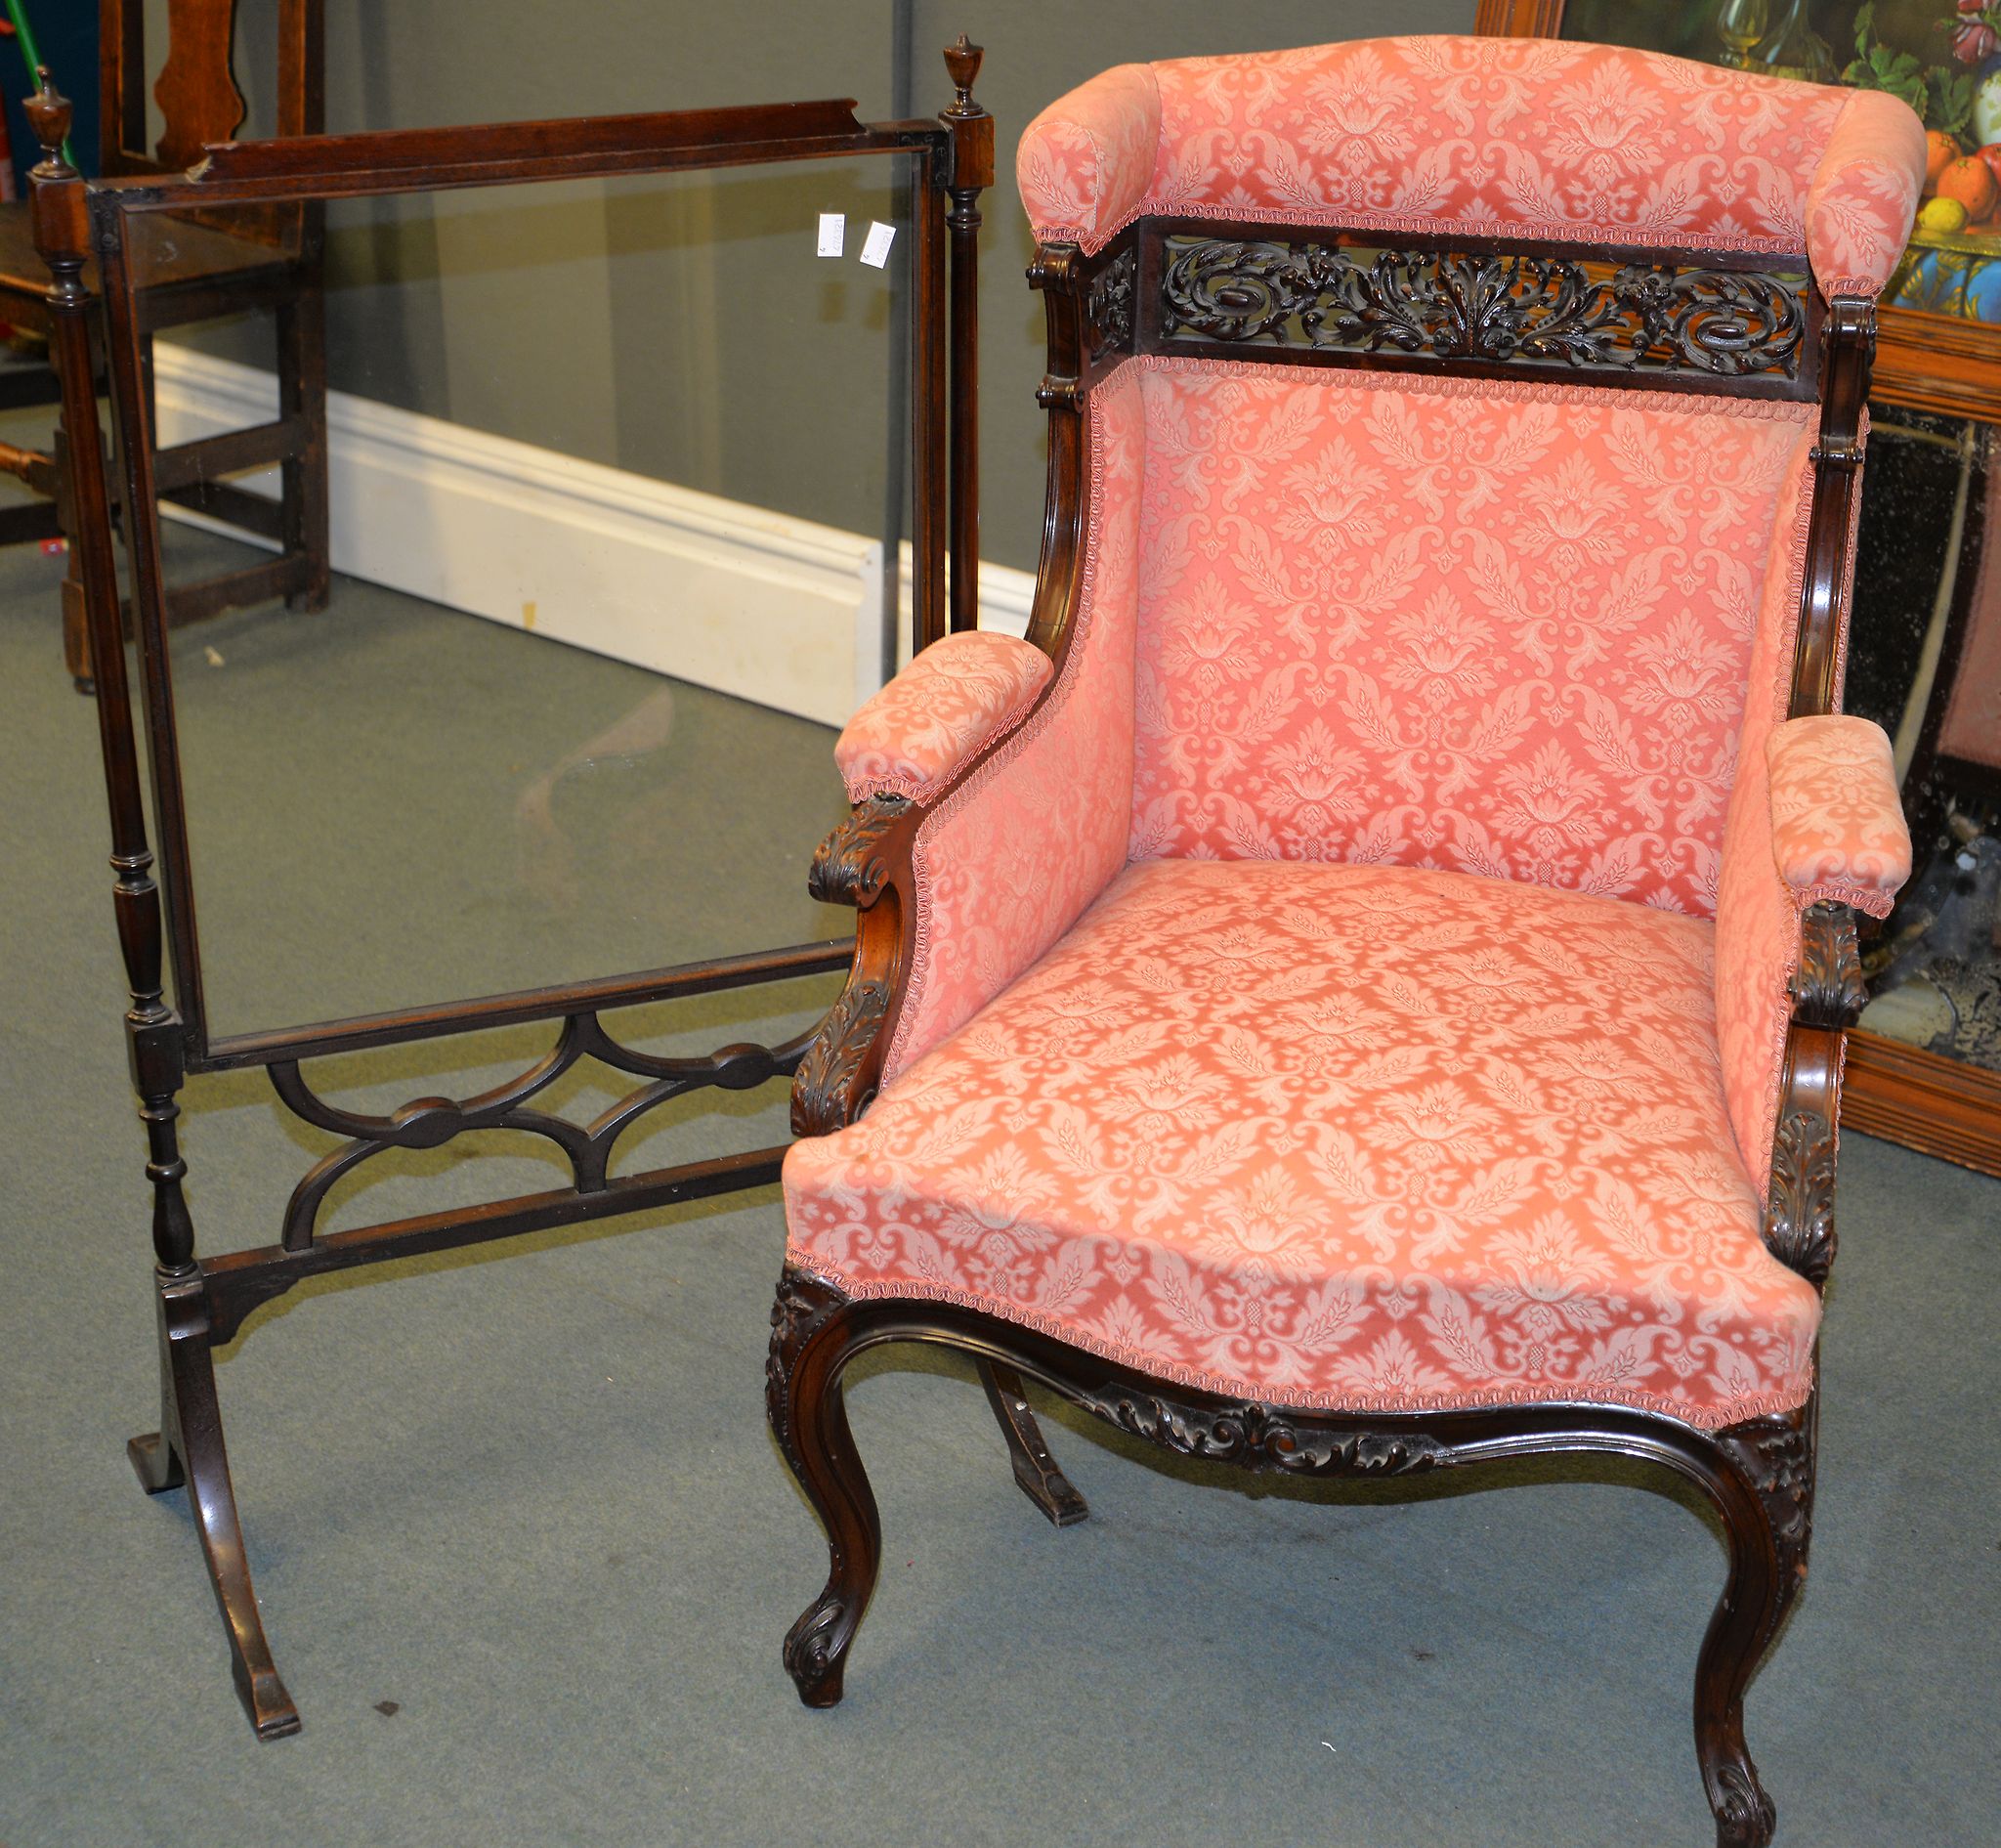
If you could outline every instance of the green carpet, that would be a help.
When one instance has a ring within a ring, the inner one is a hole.
[[[1173,1464],[1064,1412],[1047,1425],[1094,1518],[1059,1534],[1020,1498],[968,1368],[891,1352],[860,1369],[850,1406],[883,1509],[886,1569],[835,1712],[802,1710],[779,1663],[779,1638],[824,1578],[823,1537],[764,1432],[761,1370],[784,1225],[775,1192],[328,1281],[260,1312],[218,1369],[236,1483],[273,1647],[306,1725],[295,1740],[257,1744],[238,1708],[184,1497],[143,1498],[122,1454],[156,1404],[142,1139],[126,1082],[95,722],[61,671],[51,558],[0,553],[0,751],[5,760],[4,1048],[0,1445],[0,1842],[11,1848],[117,1844],[855,1844],[1692,1845],[1712,1839],[1688,1734],[1693,1655],[1724,1573],[1719,1540],[1693,1504],[1610,1468],[1516,1467],[1393,1492],[1290,1484],[1252,1494],[1232,1473]],[[260,1025],[832,934],[845,923],[802,897],[805,855],[840,805],[825,731],[369,588],[345,584],[327,616],[236,615],[182,638],[197,863],[218,1024]],[[2001,1811],[2000,1184],[1859,1137],[1844,1148],[1843,1252],[1827,1323],[1821,1491],[1811,1585],[1749,1700],[1749,1732],[1790,1844],[1992,1844]],[[192,1083],[184,1137],[202,1249],[269,1243],[289,1187],[327,1139],[293,1123],[254,1073]],[[320,1078],[343,1101],[378,1106],[519,1070],[548,1043],[541,1027],[332,1062]],[[337,1225],[553,1182],[532,1144],[420,1155],[334,1203]],[[703,1048],[813,1017],[828,984],[651,1012],[632,1032]],[[754,1145],[783,1134],[783,1088],[683,1109],[625,1163]],[[610,1094],[577,1075],[558,1099],[574,1115]]]

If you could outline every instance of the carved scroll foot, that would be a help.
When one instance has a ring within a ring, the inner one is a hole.
[[[276,1670],[259,1613],[233,1489],[215,1387],[206,1285],[198,1274],[180,1277],[161,1274],[157,1282],[162,1382],[162,1430],[131,1440],[127,1450],[145,1489],[153,1494],[186,1484],[230,1646],[234,1682],[259,1739],[277,1739],[300,1731],[300,1716]]]
[[[880,1561],[879,1515],[845,1414],[840,1378],[847,1359],[844,1297],[817,1278],[789,1269],[782,1276],[773,1314],[774,1331],[767,1371],[767,1403],[772,1430],[828,1533],[830,1567],[828,1585],[789,1630],[783,1646],[783,1661],[805,1705],[830,1708],[842,1698],[845,1656],[873,1595]]]
[[[1051,1524],[1059,1527],[1080,1524],[1088,1517],[1088,1505],[1056,1463],[1043,1439],[1017,1373],[998,1362],[979,1361],[978,1374],[1005,1440],[1017,1484]]]
[[[1799,1413],[1730,1428],[1716,1435],[1716,1445],[1730,1466],[1726,1492],[1720,1497],[1730,1552],[1729,1574],[1698,1657],[1694,1710],[1698,1760],[1716,1822],[1718,1848],[1767,1848],[1775,1830],[1775,1807],[1760,1782],[1743,1736],[1743,1698],[1749,1681],[1806,1578],[1815,1466],[1815,1404],[1810,1400]]]

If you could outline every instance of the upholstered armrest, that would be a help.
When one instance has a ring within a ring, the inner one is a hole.
[[[1094,252],[1137,211],[1152,180],[1162,122],[1159,83],[1150,64],[1128,64],[1110,69],[1085,83],[1035,117],[1024,133],[1017,153],[1017,183],[1039,240],[1075,242]]]
[[[1796,718],[1772,727],[1767,742],[1772,853],[1780,876],[1800,907],[1828,902],[1845,903],[1877,917],[1887,916],[1911,868],[1911,843],[1898,797],[1890,740],[1879,726],[1859,717],[1832,714]]]
[[[1001,633],[975,631],[946,636],[921,653],[855,712],[835,743],[834,757],[852,802],[888,793],[922,801],[938,794],[959,769],[1024,715],[1052,674],[1048,657],[1026,641]]]
[[[798,1136],[826,1135],[856,1120],[873,1096],[1031,967],[1098,895],[1126,860],[1131,823],[1142,417],[1136,374],[1120,373],[1092,393],[1083,415],[1089,497],[1081,563],[1060,546],[1038,585],[1038,633],[1058,633],[1054,673],[1038,648],[977,633],[935,644],[857,715],[838,747],[856,809],[817,854],[809,886],[819,898],[858,908],[857,947],[847,985],[796,1069],[791,1123]]]
[[[1806,210],[1806,237],[1810,267],[1825,295],[1878,296],[1902,255],[1925,177],[1926,146],[1922,122],[1906,104],[1882,91],[1854,90],[1847,97],[1809,187]]]

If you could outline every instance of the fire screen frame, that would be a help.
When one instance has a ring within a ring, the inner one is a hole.
[[[745,1090],[794,1072],[814,1034],[671,1058],[621,1046],[600,1019],[609,1010],[841,970],[852,959],[847,938],[266,1031],[211,1033],[205,1001],[168,642],[157,493],[175,451],[155,451],[142,318],[128,257],[139,222],[153,214],[281,204],[317,221],[326,200],[881,154],[910,158],[914,222],[912,365],[914,647],[975,625],[977,609],[977,199],[994,179],[993,119],[970,96],[982,54],[962,38],[944,55],[957,95],[938,119],[862,123],[851,100],[215,144],[186,175],[88,182],[61,157],[70,109],[43,73],[29,110],[45,154],[32,176],[35,241],[54,279],[48,294],[72,486],[71,535],[83,580],[112,839],[113,900],[131,1003],[125,1016],[133,1079],[147,1130],[161,1385],[161,1429],[133,1439],[127,1451],[148,1492],[188,1486],[244,1706],[261,1739],[296,1733],[300,1714],[276,1670],[253,1590],[224,1440],[212,1357],[256,1308],[317,1274],[648,1210],[776,1182],[783,1145],[613,1177],[613,1147],[624,1131],[669,1099],[700,1089]],[[300,1179],[274,1245],[197,1258],[176,1125],[188,1077],[262,1066],[292,1113],[347,1139]],[[388,1148],[430,1149],[473,1130],[521,1129],[555,1141],[573,1167],[571,1186],[319,1235],[317,1210],[336,1179]],[[317,1096],[299,1067],[313,1058],[536,1021],[561,1023],[553,1049],[517,1078],[470,1098],[420,1097],[384,1117],[344,1111]],[[636,1086],[586,1126],[530,1109],[531,1099],[584,1056],[633,1077]],[[143,747],[134,726],[113,534],[112,506],[123,509],[146,725]],[[121,480],[109,481],[97,401],[99,338],[110,382]],[[149,841],[141,763],[149,782],[157,845]],[[101,284],[95,297],[83,278],[94,257]]]

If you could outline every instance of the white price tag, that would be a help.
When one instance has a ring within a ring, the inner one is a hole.
[[[895,227],[879,221],[872,222],[860,255],[863,264],[881,269],[886,265],[895,234]]]
[[[842,213],[820,213],[818,221],[817,254],[822,257],[838,257],[843,253],[845,221]]]

